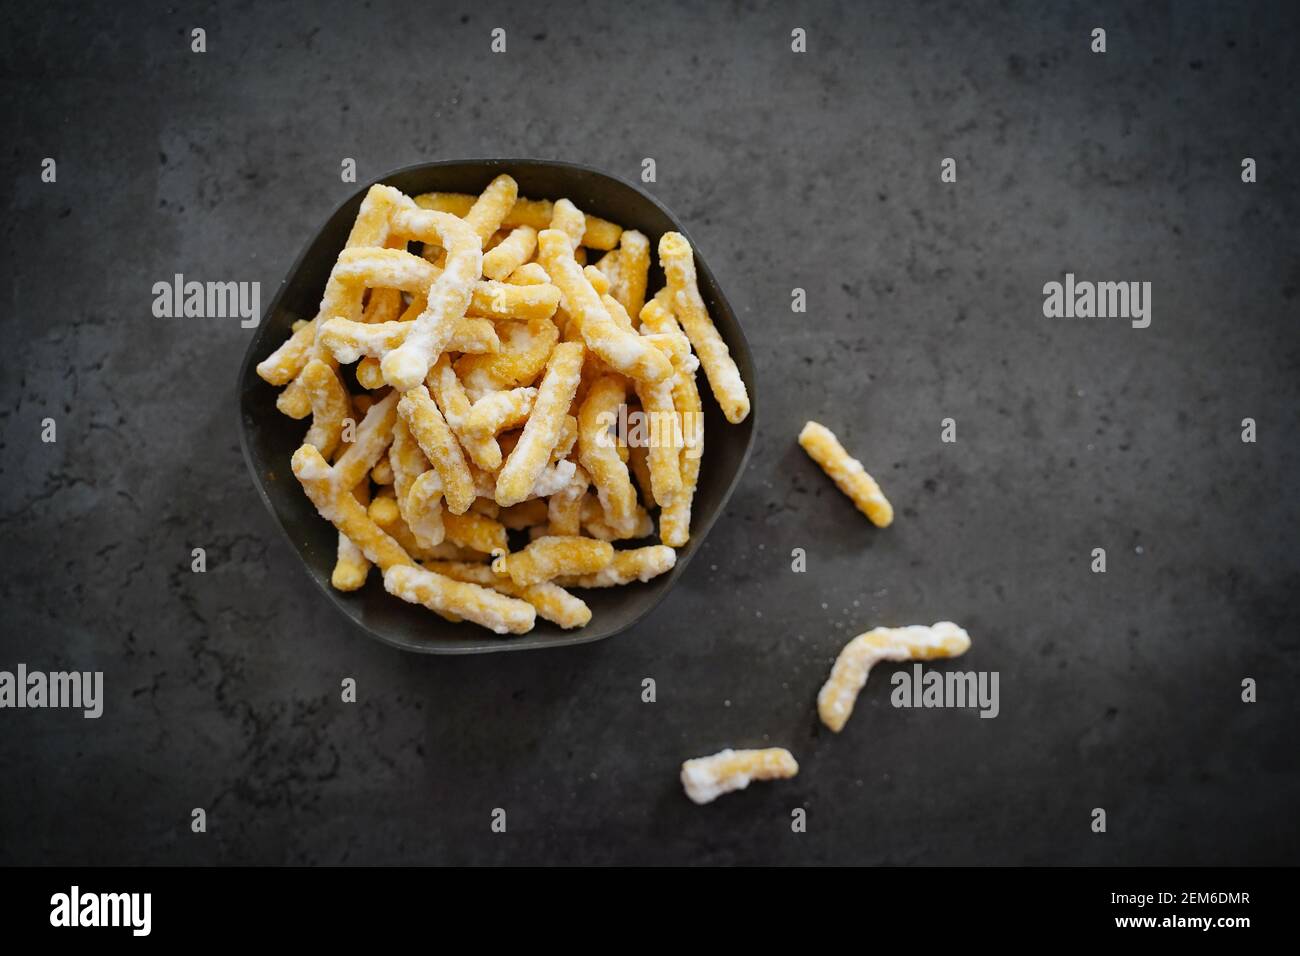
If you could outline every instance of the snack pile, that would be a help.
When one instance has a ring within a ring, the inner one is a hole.
[[[528,632],[538,616],[567,629],[586,625],[592,612],[572,591],[648,581],[674,567],[677,548],[687,544],[703,445],[702,405],[695,374],[700,367],[727,421],[739,423],[749,414],[748,391],[699,294],[692,248],[681,234],[665,233],[656,250],[668,284],[649,298],[650,240],[643,234],[585,214],[565,198],[553,203],[520,198],[515,180],[502,174],[478,196],[432,193],[412,198],[387,185],[371,186],[326,285],[317,316],[295,324],[291,337],[256,368],[266,383],[283,387],[276,407],[294,419],[312,418],[303,443],[292,456],[292,471],[317,509],[340,532],[332,586],[344,591],[362,588],[371,566],[379,566],[387,592],[454,621],[469,620],[502,635]],[[649,538],[657,532],[661,543],[616,549],[615,544]]]

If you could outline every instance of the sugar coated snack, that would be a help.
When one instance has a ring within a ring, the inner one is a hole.
[[[750,750],[738,750],[725,749],[713,755],[687,760],[682,764],[681,779],[686,795],[697,804],[706,804],[727,793],[744,789],[754,780],[768,780],[792,778],[798,774],[798,763],[790,752],[782,747]]]
[[[801,431],[798,440],[801,446],[872,523],[881,528],[889,526],[893,520],[893,509],[876,482],[865,470],[862,464],[848,454],[832,432],[817,422],[809,421]]]
[[[968,651],[971,641],[965,630],[950,622],[940,622],[930,627],[917,625],[895,628],[876,628],[854,638],[843,648],[818,696],[818,712],[823,723],[836,733],[842,729],[851,714],[858,695],[865,684],[870,670],[879,661],[926,660],[958,656]]]
[[[304,436],[289,465],[307,497],[339,533],[332,583],[340,591],[356,591],[381,578],[385,591],[450,621],[473,623],[502,635],[526,633],[539,618],[565,629],[585,627],[593,613],[576,591],[635,586],[671,571],[690,537],[691,513],[704,445],[698,369],[731,423],[748,415],[748,391],[697,290],[693,249],[677,232],[657,238],[591,214],[569,198],[538,200],[521,196],[515,179],[502,173],[477,194],[432,193],[411,197],[388,185],[371,186],[326,281],[316,315],[294,323],[288,339],[256,367],[261,378],[279,388],[277,410],[303,423]],[[652,420],[651,437],[644,445],[615,426],[633,411]],[[650,289],[656,249],[667,285]],[[740,780],[745,772],[724,761],[722,778]]]

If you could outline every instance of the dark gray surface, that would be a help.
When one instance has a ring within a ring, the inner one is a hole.
[[[1297,506],[1297,83],[1295,6],[1250,3],[1227,9],[1005,5],[671,6],[334,5],[6,7],[5,266],[0,667],[104,669],[107,704],[98,722],[68,712],[0,711],[0,862],[27,863],[431,862],[1294,863],[1297,857]],[[264,306],[308,235],[352,187],[338,181],[340,159],[356,157],[360,179],[429,158],[527,154],[580,161],[635,179],[643,156],[658,160],[656,195],[686,220],[744,322],[759,366],[760,438],[745,482],[689,572],[651,620],[610,641],[564,651],[424,660],[371,643],[323,604],[256,499],[237,447],[232,383],[248,334],[235,321],[153,319],[151,284],[171,276],[262,282]],[[817,727],[813,698],[842,642],[869,625],[949,619],[968,626],[975,646],[957,667],[1000,671],[1002,715],[892,709],[883,668],[838,738]],[[798,778],[693,807],[675,780],[680,761],[724,746],[788,745],[803,765]],[[900,512],[893,529],[873,530],[804,458],[793,438],[809,416],[832,426],[879,478]],[[1070,269],[1087,278],[1152,281],[1153,326],[1043,319],[1041,286]],[[1091,27],[1108,28],[1108,54],[1087,52]],[[809,54],[788,52],[792,27],[809,29]],[[509,53],[488,54],[493,26],[508,29]],[[206,27],[209,53],[189,53],[190,27]],[[1260,183],[1240,183],[1241,157],[1259,160]],[[1089,573],[1091,548],[1108,548],[1110,572]],[[791,287],[808,289],[808,315],[790,314]],[[58,158],[58,184],[39,182],[41,157]],[[943,156],[958,158],[958,184],[938,182]],[[339,682],[355,677],[361,702],[339,703]],[[1244,676],[1259,680],[1259,704],[1239,702]],[[1109,833],[1089,832],[1091,808],[1108,809]],[[209,833],[189,832],[192,807],[208,809]],[[59,420],[57,445],[38,441],[45,415]],[[188,570],[194,546],[208,548],[208,574]],[[1257,445],[1237,438],[1245,416],[1260,422]],[[939,443],[943,417],[958,420],[958,444]],[[790,572],[793,547],[808,549],[809,573]],[[489,832],[494,807],[508,809],[508,833]],[[808,833],[790,832],[793,807],[808,809]],[[658,681],[658,703],[640,703],[642,678]]]

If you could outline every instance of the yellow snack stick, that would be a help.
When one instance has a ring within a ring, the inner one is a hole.
[[[505,281],[518,269],[528,263],[536,252],[537,231],[529,226],[523,225],[513,229],[506,238],[485,255],[483,261],[483,275],[494,280]]]
[[[302,373],[303,384],[309,396],[313,417],[313,422],[304,439],[305,443],[314,445],[326,459],[332,456],[339,443],[344,421],[352,412],[348,393],[332,367],[319,359],[312,359],[305,367]]]
[[[548,506],[548,500],[553,500],[554,495],[551,499],[546,500],[535,498],[499,510],[498,519],[508,530],[521,530],[547,522]]]
[[[547,229],[539,235],[540,261],[562,293],[562,302],[571,319],[577,321],[580,333],[587,346],[614,369],[633,378],[657,382],[671,375],[671,365],[661,352],[629,330],[621,327],[611,315],[576,262],[572,261],[572,249],[566,235],[561,231]]]
[[[841,651],[826,682],[818,693],[818,712],[823,723],[835,733],[841,730],[852,713],[857,697],[867,680],[870,669],[879,661],[927,660],[962,655],[970,646],[970,638],[965,630],[950,622],[939,622],[932,626],[911,626],[896,628],[876,628],[852,639]]]
[[[570,240],[571,252],[581,246],[585,231],[585,216],[569,199],[562,199],[554,203],[549,228],[564,232]]]
[[[656,504],[653,494],[652,483],[648,461],[648,449],[643,445],[636,445],[629,448],[629,454],[628,467],[634,478],[636,486],[640,492],[640,499],[643,506],[647,508],[654,508]]]
[[[501,341],[499,352],[489,355],[466,355],[455,362],[455,368],[471,397],[477,399],[490,392],[532,384],[545,367],[552,350],[559,338],[558,328],[548,319],[539,319],[523,324],[516,322],[505,323],[498,329]]]
[[[683,371],[674,377],[673,402],[682,426],[683,447],[680,456],[681,489],[660,515],[660,537],[664,544],[674,547],[682,547],[688,542],[693,501],[697,487],[701,461],[704,449],[703,410],[694,372]]]
[[[447,539],[454,544],[486,553],[503,552],[508,551],[507,534],[505,526],[489,517],[470,511],[462,515],[447,514],[444,518]]]
[[[590,479],[585,469],[577,468],[569,484],[548,498],[542,518],[548,522],[548,533],[557,536],[578,536],[581,532],[581,505],[590,483]]]
[[[394,476],[393,491],[401,516],[422,548],[432,547],[443,540],[444,533],[440,502],[436,499],[431,503],[425,494],[412,506],[411,490],[417,480],[427,472],[431,471],[428,461],[411,434],[405,420],[399,416],[394,425],[393,440],[389,450],[389,462]]]
[[[601,296],[601,301],[610,316],[619,328],[629,333],[636,333],[632,320],[621,304],[614,298],[607,294]]]
[[[360,589],[365,583],[371,564],[359,547],[352,542],[347,536],[339,531],[335,565],[331,577],[331,585],[338,591],[352,591]],[[363,480],[353,491],[353,495],[362,507],[368,504],[370,494],[368,481]]]
[[[363,288],[369,287],[373,290],[394,289],[409,292],[426,292],[438,274],[436,268],[423,259],[402,249],[384,248],[349,248],[341,252],[334,268],[334,276]]]
[[[474,409],[448,357],[445,353],[430,372],[427,382],[449,426],[467,455],[478,468],[488,471],[496,471],[503,461],[501,449],[495,439],[495,433],[483,435],[471,431],[469,427]]]
[[[387,459],[381,459],[372,469],[370,473],[370,478],[376,485],[392,485],[394,481],[394,475],[390,464]]]
[[[649,433],[648,461],[654,499],[661,508],[666,508],[682,490],[681,465],[681,452],[684,445],[681,423],[676,411],[673,392],[676,375],[656,383],[637,382],[636,388],[643,412],[650,424]],[[671,354],[668,345],[663,345],[664,354]]]
[[[861,462],[851,457],[831,431],[818,423],[809,420],[799,434],[799,444],[874,525],[883,528],[889,526],[893,519],[893,509],[876,482],[865,470]]]
[[[560,436],[552,454],[552,461],[556,462],[569,456],[576,444],[578,436],[578,424],[576,416],[566,413],[561,426]]]
[[[357,363],[354,372],[359,385],[368,390],[374,390],[384,387],[384,383],[378,359],[373,356],[364,356]]]
[[[352,442],[337,456],[332,469],[338,488],[354,489],[375,466],[391,442],[397,407],[397,396],[394,392],[369,408],[360,424],[356,426]]]
[[[320,330],[320,342],[340,364],[351,364],[363,356],[382,358],[405,342],[416,324],[408,321],[399,321],[369,324],[336,318],[323,323]],[[502,346],[497,333],[490,320],[464,317],[452,323],[452,333],[445,350],[472,354],[495,353]]]
[[[363,312],[362,321],[369,323],[397,320],[403,309],[401,290],[394,288],[372,288]]]
[[[793,778],[798,772],[798,764],[790,752],[783,748],[768,748],[759,750],[737,750],[725,749],[710,756],[687,760],[682,765],[680,777],[686,794],[697,805],[708,804],[723,794],[747,788],[752,781]]]
[[[588,265],[583,268],[583,273],[598,295],[603,296],[610,292],[611,285],[607,276],[601,271],[594,266]]]
[[[606,375],[592,383],[578,413],[578,457],[596,491],[606,520],[618,534],[631,534],[636,522],[637,496],[631,484],[628,469],[619,455],[611,429],[617,419],[619,407],[626,402],[626,382],[617,375]]]
[[[637,539],[649,536],[654,533],[654,524],[648,513],[638,505],[634,506],[633,520],[629,526],[619,529],[610,524],[606,513],[595,495],[587,494],[580,504],[581,523],[584,531],[592,537],[605,541]]]
[[[639,548],[615,551],[613,561],[599,572],[577,576],[565,576],[555,579],[561,586],[577,588],[601,588],[627,585],[633,582],[646,582],[671,570],[675,566],[676,553],[673,548],[662,545],[652,545]]]
[[[613,294],[630,316],[639,316],[645,301],[650,261],[650,247],[648,237],[636,230],[625,230],[621,235],[617,273],[619,281],[615,284]]]
[[[479,281],[474,286],[468,310],[468,315],[493,319],[510,319],[518,321],[527,321],[550,318],[555,314],[561,298],[559,289],[551,284],[516,284],[494,281]]]
[[[446,267],[429,288],[427,309],[410,324],[411,328],[402,344],[384,356],[381,365],[386,382],[401,392],[415,388],[423,382],[430,368],[450,343],[457,321],[465,316],[475,283],[481,274],[481,244],[478,235],[460,219],[436,212],[399,209],[393,215],[394,231],[424,241],[434,236],[448,252]]]
[[[543,536],[533,540],[524,550],[496,557],[491,566],[496,574],[506,574],[517,586],[529,586],[553,579],[562,575],[578,575],[595,573],[609,564],[614,558],[614,549],[609,543],[589,538],[570,536]]]
[[[519,198],[502,223],[506,228],[527,225],[539,231],[549,227],[552,220],[554,204],[546,200],[534,200]],[[591,216],[586,216],[586,231],[582,238],[581,245],[600,250],[613,250],[618,244],[622,228],[614,223]],[[472,195],[451,193],[426,193],[414,197],[415,202],[423,208],[445,212],[462,217],[467,214],[475,199]]]
[[[424,385],[418,385],[403,394],[398,407],[399,414],[403,417],[420,447],[440,476],[448,510],[453,514],[465,514],[475,498],[474,481],[462,451],[436,404]]]
[[[422,560],[440,560],[474,562],[478,562],[491,556],[478,551],[456,545],[448,541],[445,541],[439,545],[429,550],[422,556]]]
[[[671,294],[668,288],[664,288],[651,299],[645,303],[639,313],[642,335],[661,334],[685,334],[673,314],[671,307]]]
[[[499,634],[521,634],[531,630],[535,623],[536,611],[529,603],[474,584],[458,581],[414,566],[396,566],[384,571],[385,590],[410,603],[419,604],[441,613],[454,615],[481,625]]]
[[[489,393],[475,403],[466,415],[464,426],[466,434],[489,439],[502,432],[523,425],[529,417],[537,397],[537,388],[521,387],[513,389]],[[493,471],[493,467],[476,462],[482,467]]]
[[[361,503],[354,497],[352,487],[339,487],[334,479],[336,474],[313,445],[303,445],[292,456],[292,470],[319,513],[355,544],[369,560],[383,569],[414,563],[405,551],[370,519]]]
[[[526,499],[549,462],[552,451],[559,440],[564,417],[567,413],[579,381],[584,353],[583,345],[576,343],[562,343],[555,346],[548,363],[536,396],[532,412],[516,445],[502,466],[497,478],[494,498],[504,507]]]
[[[424,563],[426,568],[454,579],[484,586],[527,601],[534,606],[539,616],[566,629],[585,626],[591,619],[591,612],[585,602],[556,585],[546,582],[526,587],[518,587],[507,577],[495,574],[489,565],[463,562],[441,561]]]
[[[674,314],[681,323],[705,372],[714,396],[728,421],[735,424],[745,420],[751,407],[745,385],[725,343],[711,320],[698,290],[693,252],[687,240],[680,233],[669,232],[660,237],[659,257],[668,282]]]
[[[518,193],[517,183],[512,177],[503,174],[494,178],[464,216],[464,220],[477,235],[482,245],[502,226],[505,218],[513,207]]]
[[[537,262],[528,262],[512,271],[504,281],[513,285],[533,285],[550,284],[550,278],[543,267]],[[536,234],[534,230],[534,246],[536,242]]]
[[[426,554],[446,539],[442,503],[442,482],[437,470],[431,468],[415,478],[410,484],[405,496],[405,516],[412,531],[420,540]]]

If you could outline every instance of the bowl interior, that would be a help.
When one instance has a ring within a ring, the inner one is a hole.
[[[318,586],[340,610],[374,638],[403,649],[426,653],[473,653],[569,645],[603,639],[629,627],[652,610],[683,573],[734,489],[750,453],[754,432],[754,412],[739,426],[726,423],[701,372],[697,374],[705,415],[705,444],[688,545],[680,549],[674,570],[647,583],[576,592],[590,605],[594,617],[585,628],[567,631],[539,618],[534,629],[522,636],[497,636],[471,623],[451,624],[424,608],[408,604],[386,593],[379,572],[373,570],[364,588],[352,593],[338,592],[330,585],[338,534],[314,509],[290,470],[290,459],[310,424],[285,417],[274,406],[279,389],[260,380],[254,367],[287,339],[293,321],[314,317],[328,276],[354,220],[369,183],[336,210],[303,251],[270,304],[244,358],[239,377],[240,433],[245,457],[261,495]],[[406,168],[377,179],[410,195],[432,191],[478,193],[498,174],[507,173],[517,180],[521,195],[536,199],[570,199],[585,212],[646,233],[654,250],[664,231],[689,232],[660,204],[631,185],[589,168],[563,163],[531,160],[445,161]],[[737,319],[697,248],[696,261],[700,292],[747,385],[754,405],[755,378],[751,354]],[[649,293],[663,286],[663,277],[657,263],[652,265]],[[615,545],[625,547],[657,543],[657,538]]]

